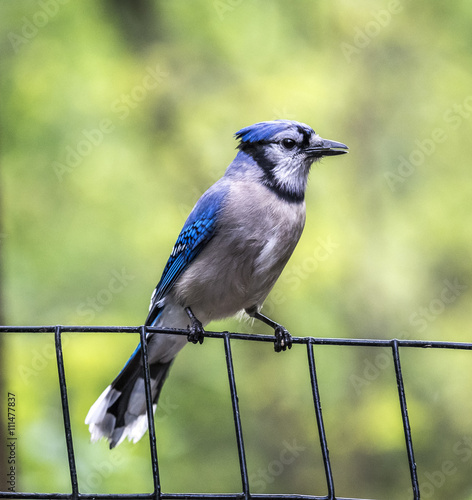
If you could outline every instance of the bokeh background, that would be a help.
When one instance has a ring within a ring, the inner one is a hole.
[[[471,341],[471,267],[472,4],[468,2],[389,0],[334,1],[180,0],[41,0],[0,2],[1,243],[3,315],[5,324],[138,325],[144,321],[150,296],[187,214],[203,191],[219,177],[235,155],[234,131],[257,121],[284,118],[306,122],[324,137],[347,143],[350,154],[314,165],[307,194],[307,224],[301,242],[264,308],[296,336]],[[412,497],[392,361],[387,348],[316,347],[315,352],[337,495],[394,500]],[[271,344],[232,342],[252,493],[326,494],[304,346],[295,346],[290,352],[274,354]],[[222,342],[209,339],[201,346],[188,345],[178,357],[162,393],[156,424],[163,492],[236,492],[241,488]],[[410,350],[401,351],[422,498],[472,499],[472,364],[469,352]],[[1,419],[6,417],[6,392],[16,394],[18,445],[17,491],[66,492],[70,489],[52,335],[3,335],[1,371]],[[63,341],[80,487],[82,492],[123,493],[152,491],[148,436],[135,445],[126,442],[110,452],[104,442],[91,444],[84,419],[89,407],[126,361],[139,339],[133,335],[73,335]],[[270,333],[266,326],[233,319],[209,325],[209,329]]]

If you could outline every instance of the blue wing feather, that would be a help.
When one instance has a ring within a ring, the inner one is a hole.
[[[221,186],[214,185],[202,196],[193,209],[177,239],[163,272],[162,276],[152,296],[150,310],[145,325],[152,325],[157,319],[162,308],[162,301],[177,280],[215,234],[218,216],[228,189],[226,185],[217,182]]]

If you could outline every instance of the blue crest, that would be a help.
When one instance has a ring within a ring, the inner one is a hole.
[[[295,130],[299,132],[304,136],[310,136],[313,132],[312,128],[303,123],[289,120],[275,120],[273,121],[268,121],[260,122],[244,128],[235,133],[235,137],[243,143],[253,143],[271,141],[278,135],[289,130]]]

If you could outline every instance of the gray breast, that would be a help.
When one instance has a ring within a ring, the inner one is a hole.
[[[272,191],[257,183],[237,181],[232,183],[227,201],[223,207],[216,233],[214,237],[177,282],[172,292],[173,298],[184,307],[190,306],[198,318],[205,324],[214,319],[219,319],[233,315],[243,309],[262,304],[279,276],[292,253],[302,233],[305,220],[305,202],[293,204],[279,199]]]

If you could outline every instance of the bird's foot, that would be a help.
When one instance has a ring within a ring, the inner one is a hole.
[[[202,324],[195,316],[189,306],[185,310],[191,320],[191,324],[188,328],[189,332],[187,337],[189,342],[196,344],[198,343],[202,344],[204,339],[204,329]]]
[[[202,344],[204,339],[204,329],[200,321],[196,319],[189,328],[189,332],[187,337],[189,342],[191,342],[195,344],[199,343]]]
[[[286,328],[267,317],[262,314],[258,311],[256,306],[246,309],[246,313],[250,316],[261,321],[274,329],[275,340],[274,345],[274,350],[277,352],[285,351],[287,348],[291,350],[292,344],[292,338],[290,334]]]
[[[280,325],[277,325],[274,330],[275,337],[274,348],[275,352],[279,352],[284,351],[287,349],[291,349],[292,345],[292,337],[286,328]]]

